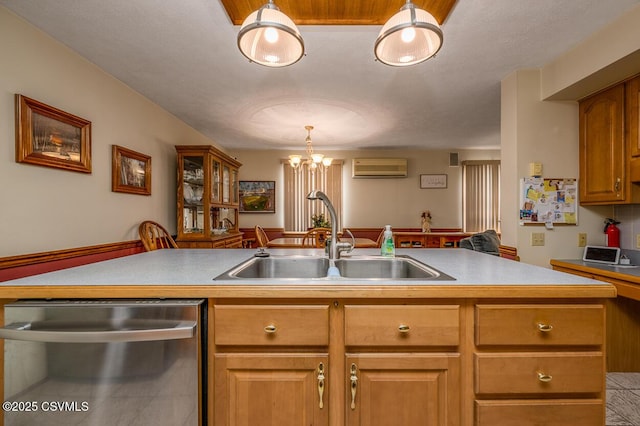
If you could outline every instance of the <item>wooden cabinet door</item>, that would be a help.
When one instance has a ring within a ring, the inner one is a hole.
[[[214,406],[214,425],[219,426],[321,426],[328,425],[328,354],[257,353],[253,354],[225,353],[215,355],[214,364],[215,383]]]
[[[586,99],[580,102],[579,108],[580,172],[580,204],[591,204],[623,202],[630,197],[628,180],[625,172],[626,154],[624,143],[624,85],[620,84]]]
[[[417,354],[398,353],[380,354],[365,354],[347,354],[345,367],[347,376],[346,403],[346,426],[448,426],[459,425],[461,408],[460,399],[460,362],[458,354],[425,353]]]
[[[627,82],[625,87],[626,91],[625,96],[625,113],[627,121],[627,130],[626,135],[629,144],[630,154],[633,157],[640,157],[640,76],[639,76]]]

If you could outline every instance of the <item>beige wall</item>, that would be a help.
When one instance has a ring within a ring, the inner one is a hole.
[[[577,246],[577,233],[586,232],[589,244],[602,245],[604,241],[603,226],[603,218],[611,213],[611,207],[578,208],[578,226],[556,226],[551,231],[542,226],[520,226],[519,221],[519,179],[529,175],[529,162],[541,162],[543,166],[543,177],[572,178],[579,178],[578,145],[578,119],[577,102],[556,102],[540,100],[540,70],[519,70],[504,79],[502,85],[502,164],[515,164],[514,168],[509,169],[509,174],[503,176],[502,194],[503,208],[502,214],[503,240],[504,244],[517,246],[522,261],[548,267],[550,258],[581,258],[583,249]],[[541,232],[545,234],[545,246],[530,246],[531,232]]]
[[[420,227],[420,216],[423,210],[430,210],[433,218],[432,227],[462,227],[461,202],[461,167],[449,167],[449,151],[405,150],[330,151],[323,151],[319,140],[315,149],[334,158],[344,160],[343,173],[343,183],[344,227],[381,227],[389,223],[393,227]],[[276,214],[240,214],[240,227],[252,227],[257,224],[266,227],[284,227],[284,218],[282,214],[284,193],[281,160],[295,152],[281,151],[230,150],[230,154],[244,164],[241,170],[241,180],[276,180]],[[408,159],[408,177],[389,179],[355,179],[351,177],[352,158],[368,158],[370,157],[396,157]],[[420,189],[419,182],[419,174],[448,174],[448,184],[446,189]],[[459,155],[460,161],[476,159],[500,159],[500,151],[460,150]]]
[[[175,231],[175,144],[210,144],[214,143],[109,75],[0,6],[0,204],[0,257],[137,239],[137,225],[141,220],[149,218],[166,224],[169,229]],[[16,92],[92,121],[92,174],[86,174],[15,163],[14,98]],[[143,196],[111,192],[111,147],[113,143],[152,156],[152,196]]]
[[[604,218],[613,216],[613,208],[609,206],[578,208],[578,226],[558,226],[549,231],[542,227],[520,226],[518,222],[519,197],[517,180],[528,175],[528,164],[535,161],[543,163],[545,177],[579,177],[578,136],[578,105],[576,101],[594,91],[640,72],[640,27],[636,24],[640,19],[640,6],[539,70],[519,70],[506,77],[502,82],[501,123],[501,152],[503,164],[514,164],[515,168],[503,174],[502,195],[502,227],[505,244],[517,245],[522,261],[549,267],[549,258],[580,258],[584,249],[577,247],[577,233],[586,232],[588,244],[604,245]],[[531,232],[543,232],[545,236],[545,247],[531,247],[530,242]]]

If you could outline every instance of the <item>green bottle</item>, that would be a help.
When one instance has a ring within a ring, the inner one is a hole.
[[[387,257],[395,257],[395,245],[393,240],[393,236],[391,228],[391,225],[387,225],[386,224],[381,247],[381,255]]]

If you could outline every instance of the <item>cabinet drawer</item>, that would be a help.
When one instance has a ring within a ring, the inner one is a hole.
[[[476,318],[475,338],[477,346],[488,345],[604,345],[604,325],[605,311],[603,305],[584,305],[477,305],[475,310]]]
[[[460,340],[459,323],[459,305],[409,305],[395,306],[347,305],[345,309],[345,342],[347,346],[457,346]]]
[[[604,424],[605,414],[604,402],[600,400],[546,400],[476,401],[476,426],[536,426],[540,425],[551,426],[565,426],[569,425],[592,426],[600,426]]]
[[[565,353],[519,353],[475,354],[475,394],[550,394],[573,393],[598,393],[603,392],[604,382],[604,360],[601,352],[569,352]]]
[[[328,346],[329,326],[329,305],[214,305],[214,340],[216,345],[271,345],[282,346],[286,345],[301,346]]]

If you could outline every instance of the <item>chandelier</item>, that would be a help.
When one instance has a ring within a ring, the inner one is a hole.
[[[310,134],[314,127],[308,124],[305,128],[308,134],[305,140],[306,144],[306,158],[304,158],[300,155],[289,155],[289,159],[288,161],[291,167],[295,169],[304,164],[311,170],[313,170],[321,166],[324,167],[329,167],[334,159],[332,158],[326,157],[322,154],[314,153]]]

